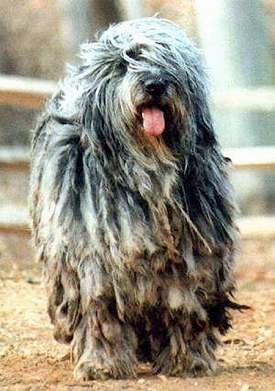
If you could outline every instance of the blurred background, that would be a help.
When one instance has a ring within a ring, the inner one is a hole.
[[[212,109],[217,134],[226,154],[234,161],[232,177],[240,209],[242,234],[248,237],[275,237],[275,24],[275,0],[128,0],[1,0],[0,17],[0,235],[11,235],[17,243],[17,233],[29,235],[27,206],[29,151],[31,131],[46,99],[53,90],[57,80],[63,77],[66,63],[76,63],[80,43],[93,39],[96,32],[104,29],[111,23],[122,20],[157,14],[182,26],[190,37],[202,50],[209,76]],[[14,247],[9,245],[9,251]]]

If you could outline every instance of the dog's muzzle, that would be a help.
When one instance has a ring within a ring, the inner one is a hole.
[[[143,128],[146,133],[152,136],[159,136],[164,132],[165,128],[165,118],[164,113],[160,106],[157,102],[161,102],[162,98],[166,91],[168,86],[168,81],[160,78],[153,78],[145,81],[143,87],[146,93],[146,94],[150,96],[151,103],[144,106],[141,111],[143,123]]]

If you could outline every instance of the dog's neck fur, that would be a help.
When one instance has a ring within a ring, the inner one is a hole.
[[[171,231],[170,220],[174,214],[179,214],[180,210],[177,205],[175,195],[178,189],[178,169],[175,159],[169,159],[165,156],[162,160],[153,147],[149,156],[147,147],[147,154],[135,153],[137,147],[129,153],[118,154],[116,160],[110,159],[113,165],[103,163],[109,157],[101,150],[102,160],[96,158],[94,166],[101,183],[100,190],[109,194],[112,199],[100,206],[101,212],[97,217],[99,226],[105,225],[105,239],[110,246],[110,241],[114,241],[122,254],[127,255],[127,259],[141,256],[145,252],[152,255],[161,246],[171,253],[176,253],[174,242]],[[113,233],[120,231],[118,242]],[[122,259],[116,255],[116,260]],[[99,200],[102,195],[98,194]]]

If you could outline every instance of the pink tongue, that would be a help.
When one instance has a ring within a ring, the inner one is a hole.
[[[145,108],[142,110],[143,126],[144,129],[146,133],[153,136],[157,136],[163,133],[163,132],[165,128],[165,121],[163,112],[159,109],[155,107],[151,107],[153,108]]]

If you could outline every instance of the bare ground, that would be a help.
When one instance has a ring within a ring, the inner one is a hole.
[[[27,238],[9,235],[0,237],[0,260],[1,264],[0,279],[0,390],[79,390],[86,389],[99,390],[176,391],[185,390],[208,391],[223,390],[221,391],[275,390],[274,360],[275,354],[275,243],[271,241],[247,241],[243,243],[243,248],[236,272],[239,287],[237,298],[239,302],[250,305],[252,309],[242,313],[234,313],[234,326],[230,333],[223,339],[223,346],[218,350],[219,367],[215,375],[210,377],[190,378],[168,378],[164,376],[151,376],[148,367],[141,367],[139,376],[136,380],[96,381],[81,384],[72,378],[72,365],[67,347],[53,341],[51,327],[46,312],[45,292],[41,283],[39,266],[33,263]]]

